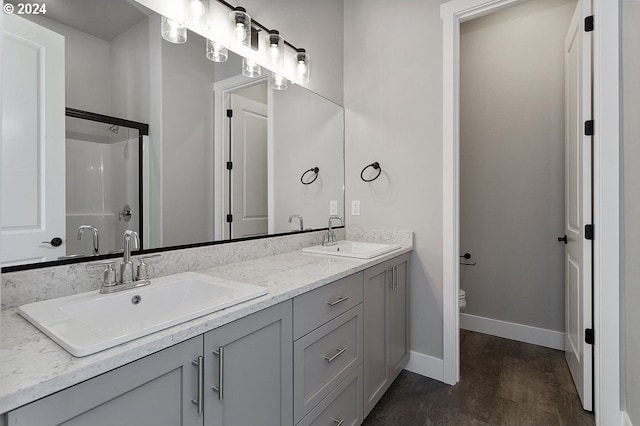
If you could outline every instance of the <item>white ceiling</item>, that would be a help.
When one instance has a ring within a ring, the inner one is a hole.
[[[135,25],[147,16],[143,11],[143,7],[126,0],[46,0],[46,17],[107,41],[111,41],[114,37]]]

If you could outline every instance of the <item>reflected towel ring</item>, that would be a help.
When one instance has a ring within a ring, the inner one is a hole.
[[[317,179],[319,172],[319,168],[317,167],[313,167],[303,173],[300,179],[301,183],[304,185],[308,185],[312,183]],[[305,175],[310,172],[316,173],[310,181],[305,182]]]
[[[380,175],[382,170],[379,163],[377,162],[373,162],[362,169],[360,177],[365,182],[371,182],[378,178]],[[365,179],[364,177],[364,173],[370,166],[374,169],[378,170],[378,172],[373,178],[369,179]]]

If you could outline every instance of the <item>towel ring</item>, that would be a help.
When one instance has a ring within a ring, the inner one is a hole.
[[[319,173],[319,168],[317,167],[313,167],[303,173],[300,179],[301,183],[304,185],[308,185],[316,181],[317,178]],[[316,173],[315,174],[311,180],[305,182],[305,175],[310,172]]]
[[[365,182],[371,182],[378,178],[380,175],[382,170],[378,162],[373,162],[362,169],[360,177]],[[373,178],[369,179],[365,179],[364,176],[364,172],[370,167],[379,171],[378,172]]]

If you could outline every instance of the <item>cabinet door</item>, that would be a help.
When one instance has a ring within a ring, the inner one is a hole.
[[[292,386],[292,305],[290,300],[253,314],[205,334],[205,401],[206,425],[225,426],[243,425],[278,426],[293,425],[292,404],[293,397]]]
[[[22,425],[90,425],[94,426],[119,425],[153,426],[164,425],[203,425],[203,419],[192,399],[197,399],[198,383],[198,370],[191,362],[202,355],[202,337],[200,336],[171,347],[42,399],[8,413],[7,426]]]
[[[388,355],[389,340],[390,336],[387,318],[389,292],[387,286],[391,284],[391,267],[389,263],[385,262],[364,271],[364,384],[364,402],[365,416],[370,412],[386,390],[389,382]]]
[[[389,363],[391,371],[390,375],[392,382],[398,376],[408,361],[409,355],[409,343],[408,312],[407,307],[408,303],[408,294],[407,277],[409,261],[409,256],[403,256],[393,260],[392,275],[393,285],[388,288],[390,292],[389,301],[389,324],[390,334]]]

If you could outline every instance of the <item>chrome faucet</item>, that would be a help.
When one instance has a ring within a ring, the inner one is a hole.
[[[344,222],[342,217],[338,215],[330,215],[328,222],[328,230],[323,239],[322,245],[327,246],[336,245],[336,237],[335,232],[332,227],[332,220],[338,220],[341,226],[344,226]]]
[[[90,266],[104,266],[103,279],[102,286],[99,293],[108,294],[130,289],[146,286],[151,283],[148,278],[148,267],[144,260],[153,257],[160,256],[157,254],[142,257],[138,257],[139,264],[137,268],[137,272],[134,274],[133,262],[131,256],[131,249],[140,249],[140,242],[138,232],[131,230],[125,230],[123,237],[123,256],[119,274],[116,271],[114,261],[106,261],[90,264]]]
[[[140,247],[139,237],[137,232],[132,230],[125,230],[123,237],[123,260],[120,266],[120,284],[127,284],[133,282],[135,279],[133,264],[131,257],[132,243],[135,249],[139,249]]]
[[[294,218],[297,218],[299,221],[299,231],[303,231],[304,230],[303,221],[303,216],[298,214],[293,214],[289,216],[288,222],[291,223]]]
[[[96,227],[89,225],[81,225],[77,230],[77,234],[76,236],[77,240],[81,240],[84,233],[84,231],[91,231],[93,238],[93,254],[94,256],[99,254],[99,235],[98,230]]]

